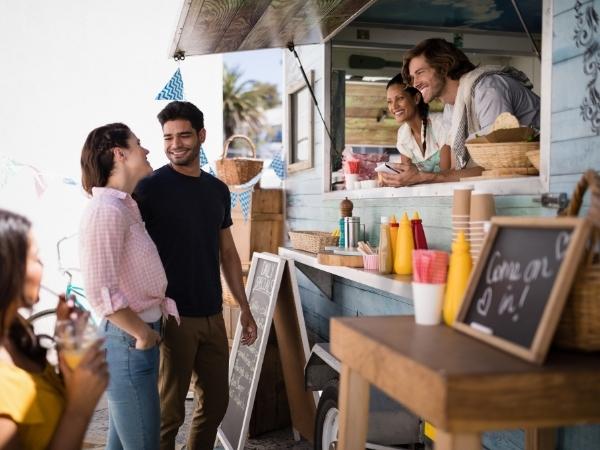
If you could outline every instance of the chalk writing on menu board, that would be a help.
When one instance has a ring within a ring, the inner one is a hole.
[[[473,298],[465,317],[464,322],[474,328],[487,334],[498,336],[523,347],[530,347],[541,319],[548,299],[571,239],[572,229],[540,229],[515,227],[517,228],[500,228],[495,238],[474,292]]]
[[[220,426],[220,432],[225,435],[232,448],[237,449],[245,443],[245,435],[242,435],[245,420],[249,422],[250,414],[246,411],[251,411],[254,394],[258,383],[262,360],[266,347],[275,303],[277,296],[274,290],[279,284],[278,275],[282,274],[278,269],[279,262],[260,258],[255,258],[256,266],[253,279],[249,279],[251,290],[248,298],[251,311],[257,325],[257,340],[251,346],[239,345],[232,363],[230,358],[231,371],[229,393],[229,404],[224,418]]]

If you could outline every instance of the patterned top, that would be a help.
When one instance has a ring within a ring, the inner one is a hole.
[[[416,165],[420,171],[429,172],[440,172],[440,150],[444,145],[446,140],[447,130],[441,114],[429,113],[426,137],[426,152],[424,156],[412,134],[410,126],[406,123],[402,124],[398,130],[397,137],[397,149],[403,155],[411,159],[412,163]],[[423,141],[424,130],[421,126],[421,141]]]
[[[92,306],[99,315],[106,316],[127,307],[139,314],[149,310],[158,308],[164,315],[173,315],[179,321],[177,307],[172,299],[165,297],[167,279],[156,247],[146,230],[136,202],[127,193],[110,188],[102,188],[95,187],[92,191],[93,197],[82,217],[79,242],[81,266],[87,298]]]
[[[0,362],[0,414],[8,417],[17,424],[17,432],[21,446],[20,448],[31,450],[39,450],[46,449],[52,438],[65,406],[65,391],[62,382],[51,366],[47,365],[41,373],[31,373],[1,360]]]

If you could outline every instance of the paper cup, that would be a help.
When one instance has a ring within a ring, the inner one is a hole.
[[[415,323],[421,325],[436,325],[441,323],[442,310],[442,306],[444,294],[445,284],[436,284],[420,283],[412,282],[413,294],[413,300],[415,315]]]
[[[453,198],[452,215],[469,215],[470,211],[470,203],[471,193],[474,187],[468,185],[453,189]]]
[[[362,180],[364,181],[360,181],[361,189],[367,189],[376,188],[377,186],[377,181],[375,180]]]
[[[493,194],[474,191],[471,197],[470,212],[470,218],[471,222],[480,221],[488,221],[491,217],[495,215],[495,204]]]

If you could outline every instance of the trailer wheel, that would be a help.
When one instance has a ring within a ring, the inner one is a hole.
[[[328,382],[321,394],[316,413],[315,433],[314,450],[335,450],[337,446],[339,423],[338,394],[338,380],[336,379]]]

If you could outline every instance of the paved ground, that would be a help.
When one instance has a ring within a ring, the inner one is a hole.
[[[285,429],[265,434],[255,439],[250,439],[245,448],[256,450],[272,450],[281,449],[308,450],[312,449],[312,445],[305,441],[294,442],[291,429]],[[106,401],[104,397],[99,403],[87,433],[83,449],[97,450],[104,449],[108,424],[108,413]],[[178,450],[183,448],[186,440],[187,432],[191,418],[193,400],[186,400],[186,421],[177,438]]]

